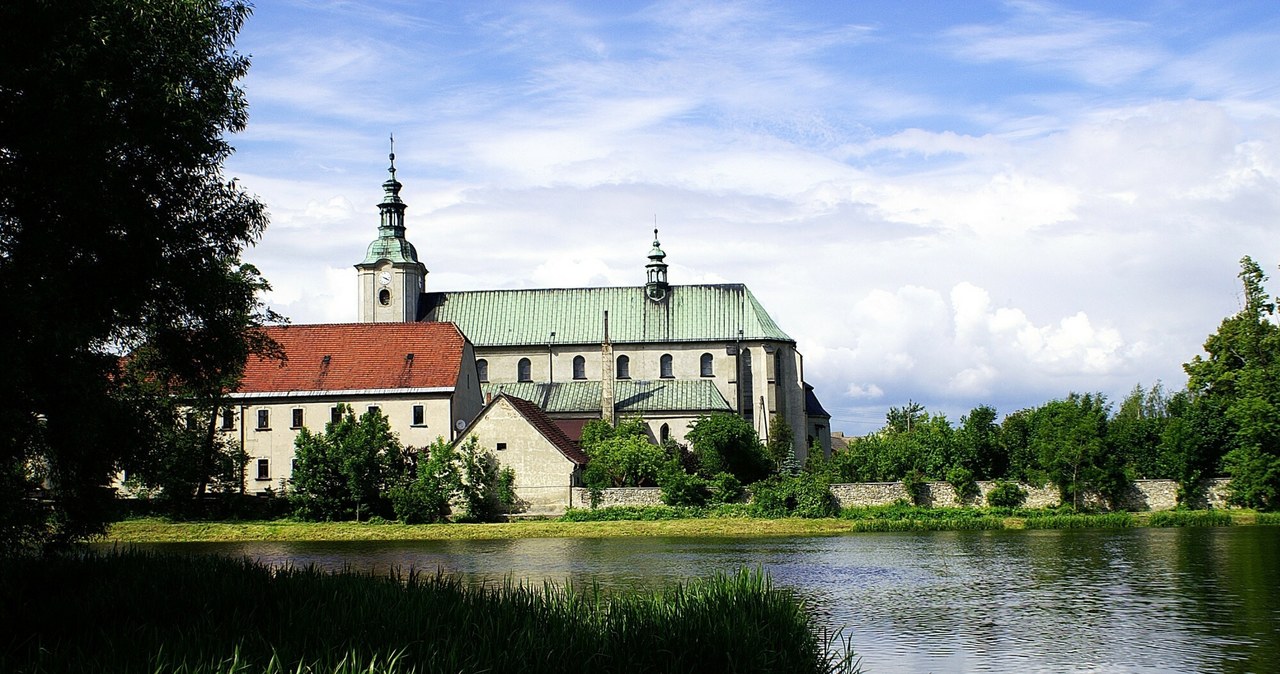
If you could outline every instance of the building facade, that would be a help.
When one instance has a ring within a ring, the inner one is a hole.
[[[474,349],[453,323],[408,323],[394,324],[338,324],[273,326],[264,331],[283,348],[284,360],[250,357],[238,390],[228,395],[219,430],[241,444],[249,458],[244,490],[250,494],[282,489],[292,475],[295,439],[302,428],[318,433],[348,405],[358,416],[373,408],[386,416],[405,447],[425,447],[439,438],[454,440],[484,406],[475,367]]]

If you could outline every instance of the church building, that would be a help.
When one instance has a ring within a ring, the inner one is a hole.
[[[428,289],[426,268],[406,236],[405,209],[392,153],[376,238],[368,247],[364,260],[357,262],[360,323],[441,322],[455,324],[474,347],[477,376],[487,399],[503,394],[534,402],[573,439],[590,419],[642,416],[655,440],[683,440],[690,423],[713,412],[735,412],[753,424],[762,439],[768,440],[770,418],[777,413],[788,421],[797,458],[803,463],[813,445],[830,454],[829,418],[804,378],[804,363],[795,341],[775,323],[748,288],[741,284],[672,285],[656,229],[641,285],[616,287],[457,291]]]

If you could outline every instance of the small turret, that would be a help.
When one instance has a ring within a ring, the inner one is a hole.
[[[668,291],[667,266],[664,261],[666,253],[660,248],[660,243],[658,239],[658,231],[655,227],[652,247],[648,255],[649,262],[646,266],[647,280],[645,288],[646,294],[650,299],[657,300],[665,299]]]

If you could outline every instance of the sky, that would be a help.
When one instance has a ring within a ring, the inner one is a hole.
[[[1137,0],[1129,2],[466,2],[272,0],[259,2],[236,44],[253,62],[244,85],[251,118],[224,170],[268,206],[272,225],[246,256],[274,286],[265,300],[296,324],[356,320],[356,264],[375,235],[392,132],[408,233],[428,269],[428,290],[642,285],[655,222],[674,284],[744,282],[799,347],[806,376],[833,417],[831,429],[859,436],[882,427],[886,410],[915,401],[955,422],[976,405],[993,405],[1001,415],[1080,392],[1101,392],[1117,405],[1135,385],[1185,386],[1183,368],[1223,318],[1240,310],[1239,260],[1249,254],[1274,277],[1280,258],[1280,3]]]

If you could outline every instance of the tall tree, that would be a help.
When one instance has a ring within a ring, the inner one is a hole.
[[[1266,276],[1256,262],[1246,255],[1241,261],[1244,306],[1238,313],[1223,320],[1217,332],[1209,336],[1203,346],[1208,357],[1195,356],[1184,368],[1188,374],[1188,391],[1211,406],[1220,408],[1230,425],[1230,441],[1222,461],[1231,479],[1232,499],[1239,504],[1266,509],[1280,509],[1280,328],[1276,321],[1276,304],[1265,292]]]
[[[717,413],[697,419],[685,435],[699,464],[699,473],[705,477],[710,478],[727,471],[743,484],[751,484],[767,476],[771,471],[771,461],[752,425],[738,415],[727,413]]]
[[[246,126],[246,102],[236,83],[247,72],[248,60],[233,50],[233,39],[251,10],[238,0],[28,0],[0,3],[0,193],[0,353],[6,354],[5,375],[0,381],[0,537],[12,543],[70,539],[101,529],[106,480],[133,448],[147,442],[145,396],[125,395],[119,357],[150,343],[166,373],[191,386],[230,363],[217,337],[247,344],[255,320],[266,317],[251,304],[262,279],[238,260],[243,248],[257,240],[267,223],[264,206],[221,173],[231,148],[224,136]],[[51,509],[32,496],[39,490],[52,499]]]

